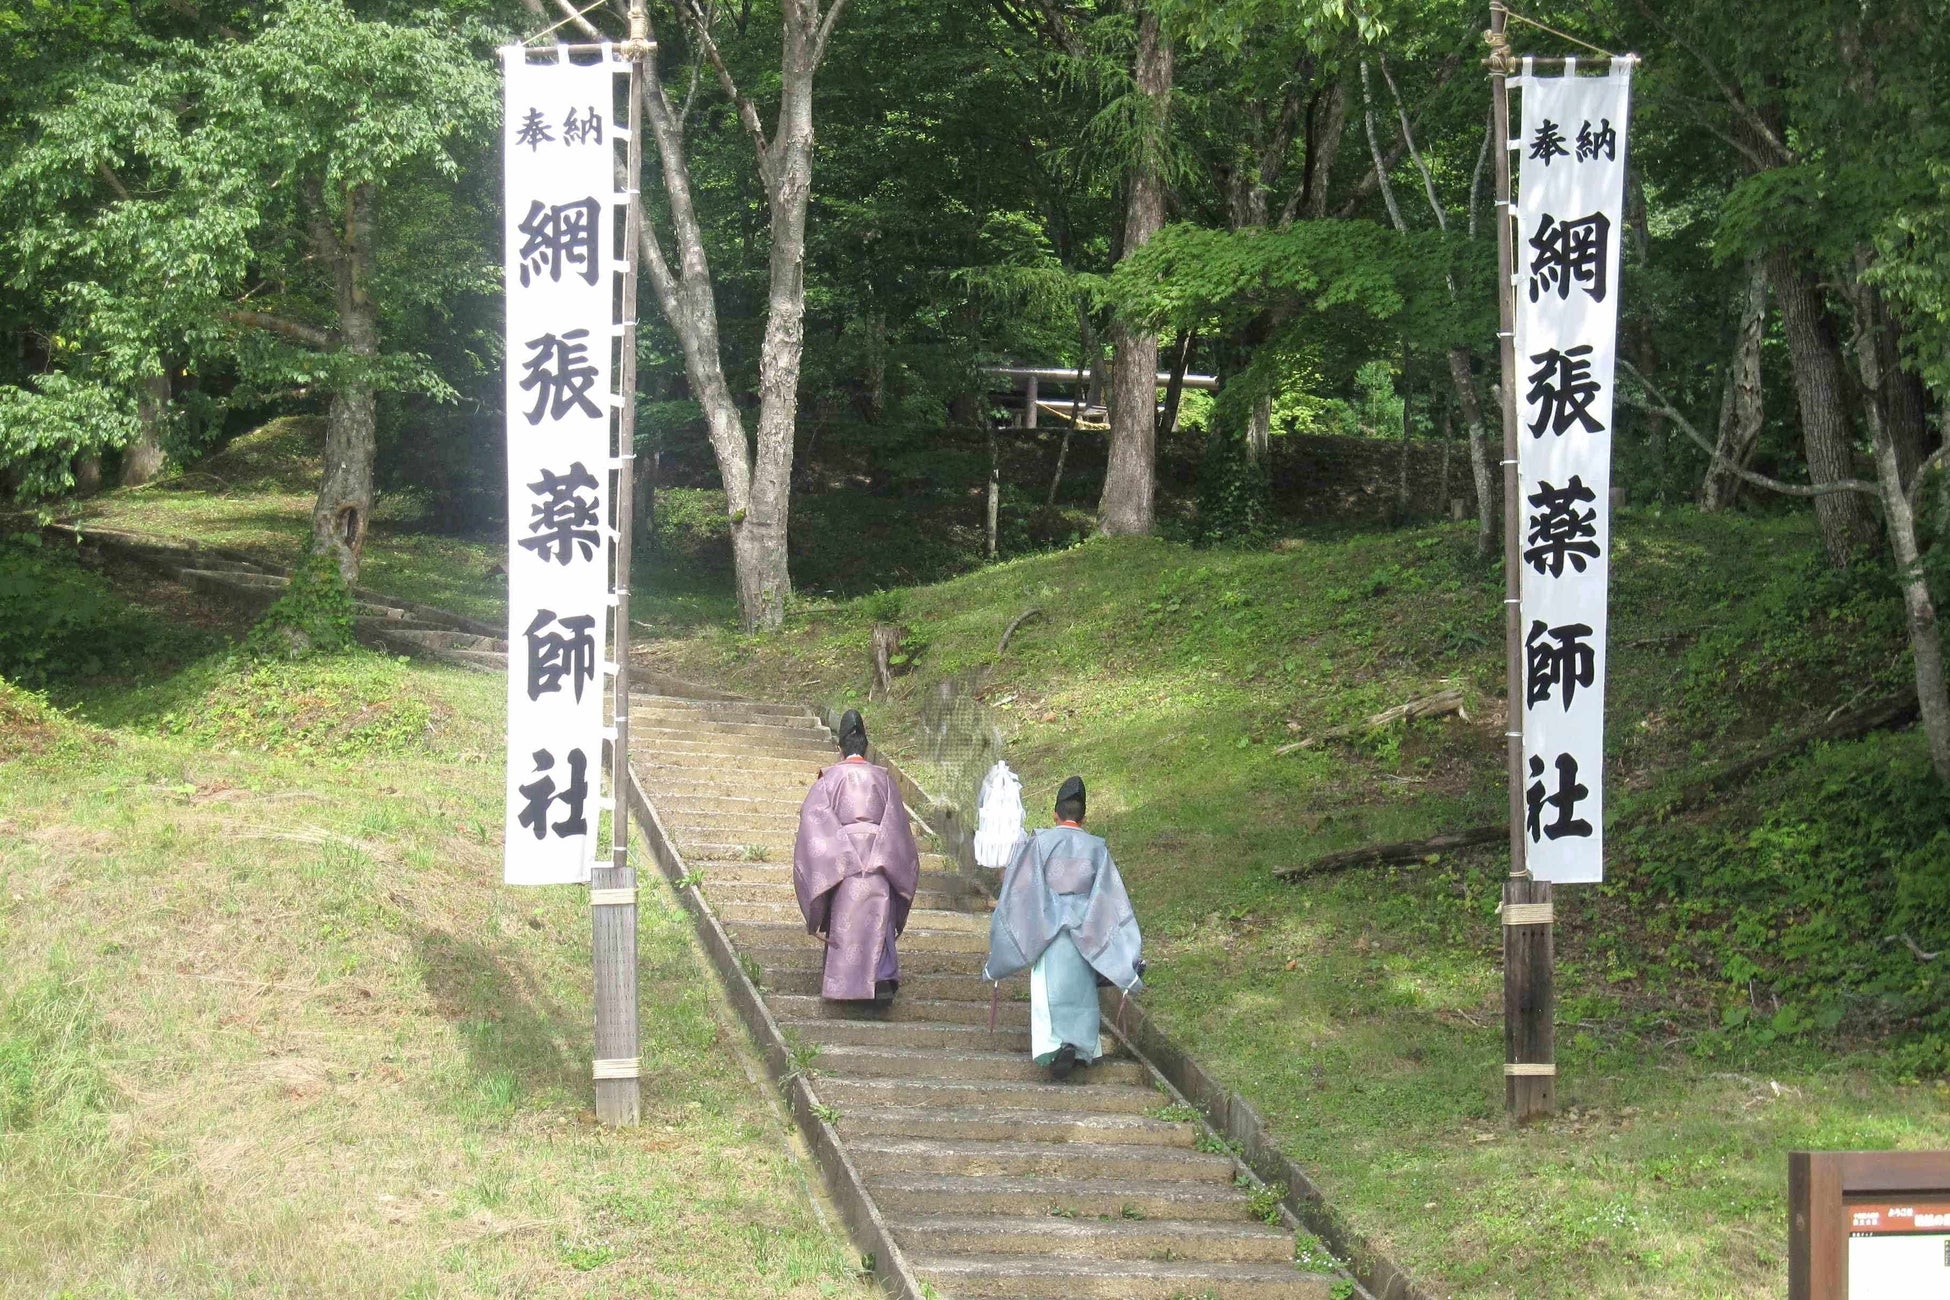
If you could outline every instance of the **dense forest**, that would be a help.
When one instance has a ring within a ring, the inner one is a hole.
[[[648,222],[638,430],[640,511],[647,535],[687,510],[729,543],[745,625],[777,625],[795,586],[858,587],[862,575],[792,569],[828,533],[895,510],[942,520],[905,579],[940,576],[984,557],[966,537],[995,462],[1000,521],[988,553],[1013,553],[1096,531],[1228,540],[1312,525],[1270,504],[1283,441],[1320,432],[1438,444],[1473,490],[1484,555],[1498,530],[1491,168],[1481,4],[1242,0],[734,5],[683,1],[651,10],[658,55],[645,92]],[[176,0],[15,0],[1,7],[0,210],[8,227],[0,301],[0,469],[24,502],[148,480],[280,412],[323,413],[329,430],[314,542],[354,578],[375,491],[457,532],[500,523],[497,46],[553,26],[555,39],[620,38],[624,6],[545,0],[294,0],[268,5]],[[1638,53],[1627,209],[1618,481],[1626,504],[1816,513],[1829,562],[1895,564],[1937,768],[1950,778],[1950,728],[1933,594],[1950,507],[1941,454],[1950,368],[1950,123],[1939,94],[1950,43],[1941,3],[1783,3],[1758,24],[1746,5],[1556,4],[1511,20],[1517,51]],[[1086,370],[1107,431],[1008,430],[990,367],[1007,364]]]

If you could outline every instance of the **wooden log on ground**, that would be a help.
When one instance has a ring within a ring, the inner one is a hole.
[[[1505,841],[1508,835],[1507,825],[1495,824],[1441,834],[1421,840],[1371,845],[1329,854],[1305,863],[1276,869],[1275,878],[1292,881],[1336,872],[1360,866],[1419,861],[1433,854]]]
[[[1362,723],[1334,728],[1317,737],[1311,737],[1277,748],[1274,754],[1283,755],[1300,750],[1312,749],[1332,740],[1343,739],[1377,729],[1398,721],[1457,714],[1467,720],[1461,689],[1450,688],[1422,698],[1413,699],[1371,716]]]

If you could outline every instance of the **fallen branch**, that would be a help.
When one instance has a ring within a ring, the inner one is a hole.
[[[1462,690],[1451,688],[1432,695],[1411,700],[1373,715],[1361,723],[1334,728],[1317,737],[1311,737],[1275,749],[1275,755],[1284,755],[1295,751],[1315,748],[1329,741],[1341,739],[1374,730],[1397,721],[1456,714],[1468,720],[1464,707]]]
[[[1039,607],[1033,607],[1020,614],[1008,624],[998,643],[995,655],[998,659],[1005,653],[1013,637],[1021,625],[1030,619],[1044,616],[1044,610]]]
[[[1329,854],[1306,863],[1275,869],[1275,878],[1291,881],[1340,871],[1359,866],[1418,861],[1441,852],[1505,841],[1508,836],[1507,824],[1481,826],[1434,836],[1423,840],[1373,845]]]
[[[1692,777],[1674,800],[1642,810],[1637,817],[1667,816],[1697,807],[1715,793],[1750,776],[1811,743],[1846,740],[1907,723],[1918,713],[1915,695],[1902,692],[1826,720],[1746,758],[1706,769]],[[1362,866],[1419,861],[1445,851],[1506,841],[1509,834],[1508,822],[1441,834],[1423,840],[1372,845],[1328,854],[1307,862],[1275,869],[1274,878],[1292,882]],[[1902,936],[1919,960],[1934,960],[1937,954],[1925,956],[1907,936]]]
[[[1930,952],[1923,950],[1906,931],[1898,935],[1888,935],[1881,941],[1885,945],[1899,939],[1905,945],[1916,959],[1921,962],[1933,962],[1942,955],[1942,951]]]

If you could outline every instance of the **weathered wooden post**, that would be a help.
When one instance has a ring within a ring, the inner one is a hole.
[[[628,856],[631,781],[629,765],[630,694],[629,623],[633,523],[638,277],[642,213],[641,202],[643,61],[652,56],[644,0],[632,0],[629,39],[617,51],[629,63],[626,156],[625,256],[620,297],[619,413],[616,423],[614,569],[611,788],[612,792],[610,866],[591,869],[590,891],[595,1032],[593,1071],[597,1117],[605,1125],[636,1125],[640,1120],[640,1033],[637,988],[637,878]]]
[[[1515,208],[1513,204],[1508,89],[1511,66],[1504,4],[1491,0],[1488,40],[1494,132],[1498,267],[1499,348],[1502,382],[1498,385],[1502,415],[1506,658],[1506,752],[1510,838],[1510,867],[1502,904],[1506,1110],[1518,1122],[1554,1112],[1554,918],[1551,884],[1531,879],[1526,867],[1526,823],[1523,719],[1525,706],[1520,577],[1522,534],[1516,389]]]

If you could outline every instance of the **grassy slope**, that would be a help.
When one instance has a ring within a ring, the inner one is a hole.
[[[818,1217],[779,1113],[746,1066],[741,1033],[704,979],[687,920],[667,890],[647,890],[640,909],[646,1122],[636,1131],[606,1132],[588,1116],[587,913],[570,890],[509,891],[499,885],[500,680],[360,653],[320,665],[241,672],[218,652],[158,681],[95,681],[63,693],[79,711],[63,714],[0,682],[0,1137],[0,1295],[12,1296],[865,1295],[843,1241]]]
[[[1464,529],[1434,528],[1287,544],[1278,552],[1200,552],[1152,541],[1097,542],[873,601],[806,605],[784,632],[755,638],[713,629],[648,651],[666,667],[778,698],[858,699],[865,684],[869,623],[892,605],[928,645],[894,701],[867,710],[881,740],[912,759],[923,688],[988,667],[984,690],[1032,793],[1077,770],[1091,781],[1093,824],[1109,836],[1147,925],[1152,1007],[1205,1062],[1247,1095],[1353,1221],[1414,1270],[1457,1296],[1758,1296],[1779,1294],[1784,1273],[1785,1150],[1797,1146],[1941,1146],[1950,1127],[1950,1095],[1940,1086],[1898,1086],[1871,1051],[1837,1058],[1833,1043],[1722,1034],[1718,1015],[1732,992],[1689,944],[1702,921],[1631,894],[1633,837],[1614,837],[1614,886],[1561,891],[1561,1119],[1518,1133],[1502,1124],[1496,852],[1282,886],[1269,870],[1339,847],[1489,821],[1501,810],[1500,579],[1467,560]],[[1616,805],[1645,804],[1683,780],[1686,765],[1898,684],[1904,671],[1887,599],[1827,589],[1800,566],[1813,547],[1803,524],[1684,515],[1619,520],[1614,587],[1611,769]],[[1277,757],[1275,747],[1453,682],[1466,691],[1471,718],[1400,726],[1356,743]],[[1736,821],[1793,788],[1773,778],[1718,810]],[[1874,761],[1916,765],[1914,736],[1872,741]],[[992,662],[1002,628],[1031,605],[1048,617],[1024,624],[1004,662]]]
[[[321,470],[317,450],[323,422],[314,417],[284,417],[239,438],[189,472],[140,489],[118,489],[73,503],[74,515],[82,521],[234,548],[292,566],[302,557],[310,537],[310,520]],[[502,542],[442,536],[416,530],[407,516],[411,503],[380,497],[370,527],[361,582],[372,589],[490,621],[505,618],[505,578],[497,572],[505,560]]]

